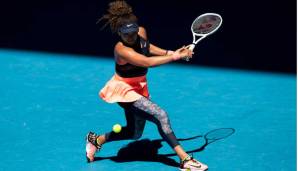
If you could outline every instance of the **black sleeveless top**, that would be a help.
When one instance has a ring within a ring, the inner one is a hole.
[[[125,65],[120,65],[116,62],[115,68],[116,72],[119,76],[127,78],[134,77],[143,76],[147,74],[148,70],[148,68],[141,67],[133,65],[129,63],[123,64]],[[142,38],[143,37],[138,36],[136,41],[135,44],[131,45],[126,44],[125,42],[121,41],[125,46],[130,47],[136,51],[136,52],[144,55],[148,57],[150,56],[150,54],[149,50],[150,46],[149,41]]]

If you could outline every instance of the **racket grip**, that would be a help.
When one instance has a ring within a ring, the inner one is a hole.
[[[195,49],[195,44],[191,44],[188,49],[192,51],[193,51],[194,47]]]
[[[191,44],[188,48],[189,50],[193,51],[194,47],[195,49],[195,44]],[[185,61],[189,61],[190,57],[187,57],[183,59],[187,60]]]

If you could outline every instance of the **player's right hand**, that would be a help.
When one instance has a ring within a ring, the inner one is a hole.
[[[174,54],[178,54],[180,58],[178,59],[182,59],[187,57],[188,58],[192,58],[193,52],[192,51],[188,49],[188,46],[184,46],[180,48],[175,51]]]

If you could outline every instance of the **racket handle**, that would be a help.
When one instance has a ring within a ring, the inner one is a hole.
[[[189,50],[193,51],[194,47],[195,49],[195,44],[191,44],[188,48]],[[185,60],[188,61],[189,61],[190,57],[186,57]]]
[[[188,49],[192,51],[194,50],[195,46],[195,44],[191,44]]]

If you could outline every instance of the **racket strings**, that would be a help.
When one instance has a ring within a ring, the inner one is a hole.
[[[227,128],[225,129],[220,129],[214,130],[206,134],[205,137],[208,140],[217,140],[225,138],[233,134],[236,131],[232,128]]]
[[[192,27],[194,32],[198,34],[207,34],[211,32],[217,28],[220,24],[221,22],[221,18],[214,16],[205,16],[200,18],[199,18],[194,22]]]

